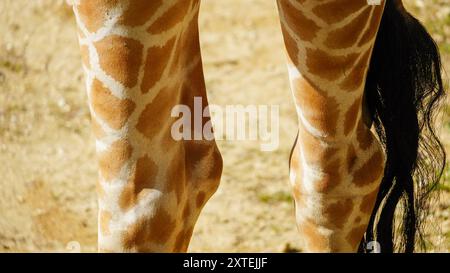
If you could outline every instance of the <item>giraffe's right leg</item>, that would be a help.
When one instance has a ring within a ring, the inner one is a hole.
[[[74,7],[79,31],[80,43],[87,80],[88,96],[96,142],[100,173],[98,185],[99,205],[99,250],[115,252],[183,252],[187,250],[194,226],[201,209],[218,186],[222,167],[222,160],[214,140],[175,140],[172,136],[171,129],[176,120],[171,114],[173,107],[180,104],[189,106],[193,110],[194,97],[201,97],[204,108],[207,104],[199,45],[198,24],[199,0],[80,0]],[[203,118],[202,123],[206,124],[210,120]]]
[[[291,157],[291,181],[294,191],[298,229],[304,242],[304,250],[311,252],[355,252],[365,232],[373,209],[384,167],[384,156],[381,146],[366,124],[363,108],[363,93],[369,62],[383,11],[383,5],[375,6],[368,5],[366,0],[278,0],[282,28],[288,56],[290,77],[299,119],[299,135]]]

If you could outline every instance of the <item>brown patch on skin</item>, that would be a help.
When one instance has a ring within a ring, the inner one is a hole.
[[[367,98],[366,94],[363,94],[362,105],[362,121],[364,124],[366,128],[372,128],[373,123],[374,123],[373,119],[374,119],[372,114],[368,106]]]
[[[144,94],[148,92],[161,78],[168,64],[171,55],[174,50],[175,38],[170,39],[172,40],[167,41],[165,45],[161,47],[152,47],[148,49],[146,61],[145,60],[144,75],[141,85],[141,92]]]
[[[190,105],[194,106],[193,103],[193,96],[202,97],[202,103],[205,108],[208,104],[208,99],[206,93],[206,89],[202,62],[200,61],[188,71],[186,77],[191,80],[185,88],[189,90],[190,97],[183,96],[183,98],[186,105]],[[187,64],[191,64],[193,60],[190,60],[191,56],[196,56],[200,57],[200,49],[199,44],[196,39],[196,43],[186,44],[188,52],[190,52],[188,56],[184,56],[184,61],[183,63]],[[211,118],[205,118],[203,125]],[[188,102],[185,101],[186,98],[190,98]]]
[[[299,131],[301,136],[298,141],[299,149],[302,149],[306,163],[309,164],[321,166],[325,166],[328,165],[339,151],[340,150],[336,147],[331,146],[327,147],[323,147],[317,138],[311,135],[304,129],[302,125],[299,125]]]
[[[205,202],[207,198],[215,192],[219,184],[223,166],[222,158],[218,149],[214,141],[185,141],[185,156],[187,176],[189,180],[196,186],[193,187],[204,189],[208,195],[203,202]]]
[[[362,220],[363,219],[359,216],[355,218],[354,222],[355,224],[359,224]]]
[[[179,37],[174,45],[171,58],[172,58],[170,66],[165,68],[168,72],[165,72],[169,75],[178,75],[182,74],[186,78],[190,79],[190,82],[185,82],[182,84],[191,84],[194,80],[190,78],[184,73],[187,69],[188,66],[193,64],[194,60],[200,59],[200,51],[193,53],[187,50],[189,50],[190,43],[198,42],[198,36],[194,36],[192,32],[191,27],[187,27],[184,31]],[[200,61],[200,66],[202,65]]]
[[[145,218],[138,221],[130,227],[122,235],[122,243],[125,250],[134,250],[140,252],[151,252],[150,243],[162,244],[167,243],[173,233],[176,226],[176,221],[167,211],[160,207],[159,207],[152,218]]]
[[[376,140],[375,139],[372,133],[366,126],[363,121],[360,120],[358,124],[357,131],[357,140],[359,144],[359,146],[362,150],[366,150],[371,147],[372,143]]]
[[[93,118],[91,118],[91,127],[93,132],[96,139],[100,139],[104,137],[106,134],[98,122]]]
[[[119,23],[126,26],[133,26],[133,27],[142,25],[146,23],[163,3],[163,0],[150,0],[152,1],[144,0],[132,0],[134,1],[129,1],[130,5],[124,12],[120,18]]]
[[[378,187],[376,190],[364,197],[364,198],[361,203],[359,208],[361,212],[367,215],[369,215],[372,213],[375,203],[379,191]]]
[[[193,231],[193,227],[192,227],[185,230],[180,231],[177,236],[175,241],[174,252],[177,253],[183,253],[187,252],[188,247],[190,240],[192,236]]]
[[[348,24],[338,29],[332,31],[328,34],[327,38],[324,43],[327,47],[335,49],[341,49],[350,47],[356,44],[360,35],[363,31],[366,25],[371,12],[371,8],[369,7],[363,10],[364,11]]]
[[[209,157],[214,153],[215,145],[214,141],[201,141],[189,140],[184,142],[185,156],[186,165],[187,177],[195,183],[199,183],[207,179],[210,175],[212,169],[217,168],[221,168],[221,166],[214,166],[212,161],[207,161],[201,162],[204,158]]]
[[[302,12],[297,9],[288,1],[278,1],[280,9],[282,10],[282,16],[283,14],[287,25],[291,27],[291,28],[295,28],[295,32],[299,37],[301,39],[307,41],[311,41],[316,35],[320,28],[314,21],[307,18]]]
[[[196,204],[197,208],[201,208],[204,204],[206,199],[206,193],[204,192],[199,192],[196,198]]]
[[[183,0],[185,1],[176,1],[175,5],[172,6],[148,28],[147,32],[154,34],[158,34],[173,28],[177,24],[183,21],[183,20],[188,14],[191,1]],[[148,2],[148,0],[144,0],[142,1]]]
[[[204,80],[203,75],[202,64],[198,64],[189,71],[188,70],[187,78],[194,80],[183,86],[183,90],[185,90],[182,96],[182,102],[190,108],[194,108],[194,97],[202,97],[202,105],[201,105],[203,109],[207,107],[209,102],[206,94],[206,89]],[[210,117],[204,117],[202,120],[202,126],[203,126],[210,121]],[[194,122],[194,119],[191,120]],[[194,132],[194,129],[191,130]]]
[[[223,169],[223,159],[220,152],[217,147],[215,147],[213,152],[211,161],[212,163],[212,169],[209,174],[207,178],[209,180],[218,181],[220,180]]]
[[[100,211],[100,232],[105,236],[107,236],[111,234],[109,227],[110,222],[112,217],[112,215],[110,212],[101,210],[103,211]]]
[[[105,0],[99,1],[85,0],[81,0],[79,5],[77,7],[78,14],[80,15],[81,20],[84,24],[88,30],[88,31],[93,32],[97,31],[101,27],[102,27],[108,15],[108,11],[115,6],[121,1],[117,0]]]
[[[125,125],[136,106],[134,102],[128,99],[120,99],[115,96],[98,80],[94,79],[92,88],[91,97],[91,102],[94,112],[98,115],[112,128],[116,130],[121,129]]]
[[[185,141],[184,148],[185,148],[186,176],[188,180],[193,186],[195,188],[201,188],[208,194],[205,200],[209,198],[218,188],[223,168],[223,159],[214,141]]]
[[[281,24],[282,31],[283,35],[284,42],[287,53],[291,61],[294,65],[298,65],[298,62],[299,48],[294,38],[290,36],[290,35],[283,24]]]
[[[367,0],[340,0],[338,1],[330,1],[326,3],[316,6],[312,11],[319,17],[324,21],[329,24],[335,23],[343,20],[352,14],[363,8],[367,5]]]
[[[346,239],[352,247],[356,250],[363,237],[365,232],[367,228],[367,225],[365,224],[352,229],[351,231],[346,237]]]
[[[143,46],[140,42],[136,40],[115,35],[111,35],[95,43],[95,46],[100,57],[100,61],[99,62],[101,67],[104,72],[126,87],[130,88],[136,85],[142,61],[143,51]]]
[[[179,39],[173,49],[172,54],[171,66],[170,68],[166,67],[165,69],[168,70],[168,75],[180,75],[185,68],[186,70],[186,64],[181,61],[186,59],[186,54],[187,54],[185,46],[181,41],[181,39]],[[191,55],[191,61],[196,58],[196,55]]]
[[[358,44],[358,46],[362,46],[367,43],[374,39],[378,31],[380,22],[381,20],[384,9],[384,0],[382,5],[374,7],[374,9],[368,28],[362,37]]]
[[[203,141],[187,140],[189,141],[185,141],[185,159],[188,164],[188,168],[191,169],[196,165],[203,159],[209,155],[210,155],[215,146],[215,145],[214,141]]]
[[[177,253],[186,252],[182,250],[184,244],[185,238],[185,234],[184,230],[181,230],[176,237],[175,242],[174,250],[172,251],[175,253]]]
[[[184,244],[182,248],[186,253],[187,251],[189,246],[190,240],[191,240],[194,228],[195,227],[191,227],[187,229],[185,233],[185,240]]]
[[[147,156],[145,156],[139,159],[138,159],[133,169],[129,179],[119,198],[119,205],[123,210],[127,210],[136,205],[140,198],[141,198],[147,194],[149,190],[154,189],[156,183],[155,179],[158,171],[158,168],[155,162]]]
[[[379,179],[382,174],[383,168],[383,155],[381,151],[377,151],[363,166],[354,173],[354,180],[353,182],[356,186],[361,187],[369,185]]]
[[[327,205],[324,212],[324,217],[326,218],[328,223],[332,224],[336,227],[342,229],[347,220],[348,220],[353,208],[353,201],[350,199],[344,199],[346,200],[341,200],[333,204]]]
[[[178,205],[181,201],[183,196],[186,190],[186,170],[185,161],[180,158],[173,158],[171,163],[169,163],[169,167],[167,168],[167,172],[165,177],[167,178],[166,183],[166,189],[168,193],[175,191],[176,196]]]
[[[306,65],[308,68],[309,72],[317,76],[330,81],[335,81],[343,75],[348,75],[347,71],[351,68],[356,61],[360,54],[354,53],[343,55],[337,56],[331,55],[326,52],[319,49],[306,48]]]
[[[362,103],[362,97],[358,97],[355,101],[350,107],[347,111],[345,115],[344,126],[344,134],[347,135],[356,127],[357,123],[358,114],[361,110],[362,106],[361,101]]]
[[[320,170],[323,172],[323,176],[320,180],[316,181],[316,183],[314,186],[315,190],[320,193],[328,193],[330,192],[338,186],[341,181],[341,176],[340,172],[341,160],[338,158],[327,162],[326,165]]]
[[[203,70],[201,59],[200,43],[199,39],[198,18],[198,13],[184,29],[177,42],[176,48],[174,50],[172,64],[170,71],[171,74],[178,74],[180,69],[184,69],[188,66],[192,66],[194,61],[198,61],[197,62],[196,66],[188,71],[187,70],[187,74],[195,74],[193,75],[187,75],[185,76],[191,80],[186,84],[193,85],[199,85],[200,83],[204,84]],[[204,88],[201,88],[201,91],[204,91]]]
[[[80,47],[81,55],[83,64],[88,68],[90,68],[90,63],[89,52],[89,48],[87,46],[83,45],[81,46]]]
[[[164,126],[160,128],[161,133],[160,131],[158,138],[158,143],[160,143],[161,147],[179,147],[183,146],[184,142],[184,140],[183,139],[179,140],[175,140],[172,135],[171,129],[175,121],[175,119],[171,120],[171,116]],[[177,151],[181,153],[183,152],[179,151]],[[178,103],[181,104],[183,103]]]
[[[184,221],[190,216],[190,207],[189,203],[186,203],[186,205],[183,211],[182,217]]]
[[[153,100],[152,102],[148,104],[142,112],[137,124],[136,129],[149,139],[153,137],[163,129],[160,128],[165,128],[167,124],[171,124],[173,119],[170,115],[173,106],[177,104],[179,92],[175,87],[173,88],[165,88],[160,90],[158,94]]]
[[[195,66],[191,68],[193,69],[187,71],[186,78],[190,79],[190,81],[183,84],[182,87],[181,103],[187,106],[191,109],[194,109],[195,105],[194,104],[194,97],[202,97],[202,109],[205,109],[208,105],[208,100],[206,94],[206,89],[203,74],[203,70],[202,65],[203,64],[199,63]],[[210,120],[209,116],[208,118],[204,117],[202,120],[202,127]],[[194,117],[192,115],[191,121],[194,125]],[[192,127],[192,133],[195,131]]]
[[[347,151],[346,163],[347,165],[347,172],[350,173],[351,173],[355,165],[357,158],[357,156],[355,148],[353,144],[350,144]]]
[[[339,115],[339,105],[335,99],[328,96],[317,91],[306,79],[301,78],[294,83],[294,93],[296,100],[296,104],[302,109],[307,110],[302,112],[304,116],[312,126],[329,136],[332,137],[336,134],[337,122]]]
[[[363,54],[352,70],[348,75],[339,85],[340,88],[346,90],[350,92],[354,91],[363,86],[363,83],[366,78],[366,74],[369,66],[369,61],[372,53],[371,49],[369,49]]]
[[[99,154],[99,167],[101,175],[107,180],[110,180],[116,177],[119,173],[124,164],[130,159],[132,152],[132,148],[129,143],[125,140],[119,140],[113,143],[112,143],[108,150]]]
[[[306,238],[308,247],[308,252],[320,252],[329,251],[330,247],[330,239],[323,235],[318,232],[318,226],[309,220],[306,220],[298,224],[299,233],[303,236],[302,237]]]

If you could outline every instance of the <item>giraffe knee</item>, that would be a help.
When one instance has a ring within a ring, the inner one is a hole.
[[[356,138],[352,139],[348,145],[331,146],[323,150],[318,148],[315,154],[311,149],[307,155],[298,144],[293,153],[291,163],[291,180],[293,188],[296,211],[296,219],[300,235],[304,242],[304,250],[314,252],[355,252],[362,238],[373,210],[384,169],[384,156],[382,147],[367,127],[364,131],[364,141],[358,142]]]
[[[327,194],[335,192],[342,192],[347,195],[351,190],[364,194],[373,190],[380,182],[383,175],[385,164],[385,157],[383,149],[381,145],[374,135],[365,125],[363,121],[360,121],[355,135],[349,138],[335,139],[331,142],[327,143],[320,139],[312,137],[309,134],[299,135],[299,139],[293,150],[291,161],[291,179],[292,184],[297,186],[301,192],[306,192],[318,194]]]
[[[191,180],[193,184],[195,184],[199,192],[204,192],[206,200],[213,195],[219,186],[223,168],[223,159],[214,141],[187,141],[185,145],[186,149],[186,154],[185,154],[187,165],[187,174],[188,180]]]

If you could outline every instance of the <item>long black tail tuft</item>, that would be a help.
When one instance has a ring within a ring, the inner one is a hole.
[[[445,164],[445,151],[435,132],[435,118],[445,93],[441,76],[441,65],[439,51],[435,43],[421,23],[405,10],[401,0],[386,0],[385,10],[375,45],[365,90],[366,102],[379,137],[387,156],[385,172],[374,210],[365,237],[360,246],[360,251],[364,251],[367,242],[374,241],[380,243],[382,252],[413,252],[418,241],[424,248],[423,231],[423,222],[429,211],[430,193],[435,189],[442,175]],[[393,220],[400,214],[402,218],[398,224]]]

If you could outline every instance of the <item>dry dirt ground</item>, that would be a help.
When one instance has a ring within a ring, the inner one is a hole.
[[[93,138],[90,129],[88,112],[74,21],[70,8],[61,0],[0,0],[0,251],[40,252],[45,251],[69,251],[76,241],[84,252],[96,250],[96,214],[97,208],[95,191],[96,169]],[[191,252],[277,252],[299,250],[292,203],[288,186],[288,156],[296,133],[296,117],[289,90],[281,34],[274,0],[204,0],[201,9],[201,36],[207,85],[211,103],[220,105],[233,104],[251,104],[280,105],[281,126],[280,131],[281,145],[275,152],[260,152],[258,142],[219,142],[225,164],[223,178],[219,190],[206,206],[196,227],[190,248]],[[446,0],[424,1],[408,0],[407,3],[418,16],[426,21],[441,46],[447,65],[450,51],[450,9]],[[429,232],[430,251],[450,251],[449,192],[450,170],[446,171],[446,183],[441,188],[441,199],[433,206]],[[446,121],[442,127],[445,140],[449,139],[450,123]]]

